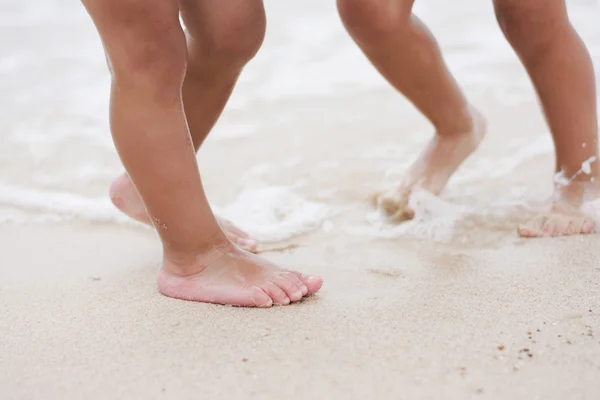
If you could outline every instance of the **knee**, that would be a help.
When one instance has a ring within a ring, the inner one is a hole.
[[[377,35],[383,32],[392,30],[396,30],[408,24],[410,19],[414,0],[337,0],[338,11],[343,22],[346,28],[353,36],[372,35]]]
[[[96,8],[90,11],[101,33],[107,55],[107,60],[114,82],[123,85],[141,87],[152,87],[157,90],[164,86],[176,89],[181,86],[185,73],[187,61],[187,53],[185,37],[182,29],[178,22],[177,15],[158,7],[154,8],[139,6],[126,6],[119,2],[111,1],[102,2],[90,0]]]
[[[266,26],[266,18],[264,9],[260,8],[232,15],[225,21],[200,27],[187,25],[189,40],[190,62],[189,68],[191,73],[198,69],[212,68],[222,72],[232,69],[240,69],[255,56],[262,45],[265,36]]]
[[[187,68],[187,51],[185,43],[185,37],[180,27],[170,27],[163,25],[158,24],[140,27],[136,33],[137,40],[132,40],[119,58],[111,58],[113,77],[118,80],[126,80],[132,83],[151,81],[152,84],[177,87],[181,86]]]
[[[506,38],[517,51],[522,53],[535,52],[545,49],[555,36],[560,32],[560,28],[568,24],[568,17],[560,2],[549,2],[546,0],[494,0],[494,6],[497,20]]]

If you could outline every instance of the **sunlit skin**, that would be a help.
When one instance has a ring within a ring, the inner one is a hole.
[[[321,288],[323,279],[287,270],[240,248],[240,238],[249,239],[227,221],[215,217],[205,195],[195,154],[218,118],[244,65],[253,57],[262,43],[265,27],[265,16],[262,2],[258,0],[232,0],[225,3],[205,0],[82,0],[94,22],[104,45],[112,75],[110,118],[113,139],[127,173],[117,178],[110,189],[113,202],[123,211],[137,220],[153,223],[163,245],[163,260],[158,276],[158,289],[163,295],[186,300],[252,307],[270,307],[275,304],[288,305],[316,292]],[[187,36],[183,30],[179,18],[180,10],[187,28]]]
[[[598,126],[593,65],[587,49],[569,21],[564,0],[493,0],[495,11],[501,29],[527,71],[536,90],[554,141],[556,153],[556,173],[564,178],[555,181],[554,195],[547,211],[530,221],[524,221],[518,228],[519,235],[526,237],[555,236],[590,233],[594,231],[594,221],[581,211],[582,202],[599,197],[598,169]],[[413,214],[408,201],[413,189],[422,189],[437,195],[443,190],[452,175],[469,155],[476,150],[485,133],[485,122],[481,114],[470,105],[445,65],[437,43],[427,28],[411,11],[415,0],[337,0],[339,12],[347,30],[372,63],[389,82],[421,111],[434,127],[435,135],[399,184],[390,191],[377,195],[376,201],[380,208],[393,218],[399,220],[412,218]]]

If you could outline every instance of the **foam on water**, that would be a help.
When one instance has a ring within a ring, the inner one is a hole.
[[[542,210],[543,202],[524,199],[522,188],[515,188],[502,197],[491,200],[474,201],[465,201],[467,197],[463,192],[454,199],[450,199],[446,196],[439,197],[425,191],[417,191],[410,196],[409,204],[415,213],[413,220],[401,222],[391,221],[379,210],[373,211],[366,214],[364,223],[343,226],[343,230],[348,233],[361,236],[392,239],[397,238],[417,239],[440,243],[463,243],[486,242],[493,245],[496,237],[506,234],[512,235],[517,225],[533,217]]]
[[[470,168],[462,168],[453,178],[453,183],[464,183],[482,178],[496,179],[513,173],[527,161],[539,156],[553,153],[553,145],[549,133],[525,144],[518,144],[514,150],[500,159],[487,158],[487,159],[480,158],[477,163]]]
[[[282,187],[271,187],[267,188],[246,190],[240,193],[234,202],[224,207],[212,206],[218,214],[233,220],[255,237],[264,242],[282,241],[317,228],[329,217],[333,215],[332,209],[322,203],[310,201],[295,193],[291,189]],[[98,222],[135,223],[115,208],[107,197],[91,198],[69,193],[50,191],[42,191],[0,184],[0,222],[55,221],[62,219],[77,218]]]
[[[17,39],[0,39],[0,121],[0,168],[0,220],[27,221],[33,218],[81,218],[93,221],[128,221],[111,205],[107,196],[97,197],[80,188],[81,184],[92,179],[108,182],[114,171],[104,161],[116,159],[107,122],[109,79],[101,44],[92,23],[80,3],[67,0],[3,0],[0,16],[0,37]],[[261,131],[264,113],[255,118],[253,111],[257,105],[271,107],[282,100],[299,98],[322,99],[341,93],[355,95],[368,91],[391,90],[350,39],[339,20],[334,1],[312,0],[266,0],[269,25],[265,46],[245,70],[224,115],[211,137],[218,140],[245,140]],[[533,96],[531,86],[511,49],[495,24],[491,1],[455,1],[450,8],[445,0],[416,1],[416,12],[429,25],[440,41],[448,63],[466,92],[491,91],[501,104],[515,104]],[[240,178],[249,189],[242,192],[233,203],[217,210],[263,240],[282,240],[318,227],[333,211],[325,204],[308,200],[300,194],[301,180],[292,188],[257,186],[256,173],[271,168],[265,164],[251,169]],[[417,212],[416,219],[398,226],[387,225],[377,213],[369,216],[374,234],[385,236],[405,235],[440,240],[451,238],[459,220],[474,211],[426,194],[420,194],[411,199]],[[478,158],[471,168],[461,170],[452,183],[464,184],[484,178],[498,178],[512,173],[529,160],[552,151],[550,136],[546,135],[531,143],[520,143],[501,160]],[[597,28],[598,1],[572,0],[569,4],[572,18],[587,43],[594,60],[600,58],[600,32]],[[414,138],[423,136],[414,132],[403,138],[403,146],[376,149],[363,157],[373,160],[397,160],[413,153]],[[19,169],[14,165],[42,165],[22,187],[8,183],[21,182]],[[293,156],[285,167],[293,167],[302,163],[302,158]],[[68,153],[66,147],[78,141],[85,144]],[[406,165],[397,165],[387,173],[402,173]],[[45,162],[62,167],[44,169]],[[270,115],[273,121],[286,116]],[[589,166],[584,164],[581,171],[586,172]],[[74,153],[87,155],[74,158]]]
[[[7,208],[13,208],[35,214],[44,216],[77,217],[95,221],[115,221],[124,222],[129,219],[116,210],[106,195],[100,198],[87,197],[67,192],[45,191],[3,184],[0,184],[0,206]],[[11,213],[5,211],[4,215],[0,215],[0,219],[11,220]]]
[[[289,189],[284,187],[270,187],[257,189],[249,189],[242,192],[233,203],[225,207],[214,209],[217,213],[234,221],[258,239],[265,242],[274,242],[284,240],[300,234],[306,233],[317,228],[328,218],[333,215],[333,210],[325,204],[308,200]]]
[[[456,225],[466,212],[465,206],[455,205],[425,191],[416,191],[410,198],[409,205],[415,212],[414,219],[402,223],[390,222],[378,211],[369,212],[366,216],[369,226],[347,226],[344,230],[349,233],[384,238],[393,238],[404,237],[422,239],[439,242],[445,242],[450,240],[454,237]]]

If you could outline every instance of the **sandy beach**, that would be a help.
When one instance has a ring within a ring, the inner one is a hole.
[[[324,276],[325,284],[319,294],[292,306],[255,310],[185,302],[162,297],[154,287],[161,251],[154,231],[124,218],[109,202],[107,188],[122,168],[111,140],[107,120],[109,79],[99,38],[79,2],[57,0],[7,1],[0,8],[0,400],[59,399],[279,399],[284,397],[327,399],[429,399],[594,400],[600,398],[600,241],[598,234],[566,238],[525,240],[516,235],[516,225],[542,210],[552,188],[554,158],[551,139],[526,74],[495,24],[491,2],[460,0],[450,9],[445,0],[422,1],[415,9],[438,37],[449,65],[469,97],[487,116],[490,130],[479,151],[465,163],[441,197],[417,196],[415,220],[398,225],[387,222],[369,202],[369,194],[398,180],[433,133],[426,121],[374,71],[343,30],[332,0],[266,0],[269,23],[265,46],[246,70],[220,122],[197,157],[213,208],[262,240],[263,256],[287,267]],[[570,0],[571,19],[588,45],[600,81],[600,2],[592,0]]]

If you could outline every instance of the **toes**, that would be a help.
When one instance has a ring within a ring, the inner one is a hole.
[[[266,282],[261,288],[267,293],[276,304],[281,305],[287,305],[290,303],[290,299],[284,291],[272,282]]]
[[[565,236],[574,234],[572,227],[572,222],[573,222],[572,218],[566,217],[561,216],[553,221],[552,236]]]
[[[518,235],[523,238],[530,238],[535,237],[535,234],[533,230],[529,224],[520,224],[517,229]]]
[[[302,295],[303,296],[307,295],[308,291],[308,289],[298,276],[291,271],[288,271],[283,274],[283,276],[295,285],[300,291]]]
[[[566,222],[560,218],[550,218],[546,223],[543,230],[546,236],[555,237],[565,235],[565,231],[567,230],[568,226],[568,219]]]
[[[319,291],[321,288],[323,284],[323,280],[321,277],[315,276],[309,276],[304,280],[303,280],[308,289],[308,294],[311,295]]]
[[[252,305],[256,307],[263,308],[270,308],[273,304],[273,299],[262,289],[255,286],[251,288],[252,292]],[[226,304],[228,303],[223,303]]]
[[[167,276],[162,269],[159,275],[158,288],[160,293],[169,297],[192,301],[244,307],[270,308],[273,304],[273,300],[267,292],[261,288],[254,286],[245,288],[225,287],[212,287],[198,284],[192,280],[177,278],[174,279]]]
[[[563,232],[563,234],[567,236],[572,235],[578,234],[581,230],[578,225],[574,221],[570,220],[572,221],[569,221],[565,228]]]
[[[525,238],[542,237],[553,237],[574,235],[581,234],[590,234],[594,232],[595,228],[595,221],[571,215],[553,215],[541,217],[527,224],[519,225],[518,232],[520,236]]]
[[[300,289],[292,282],[283,275],[278,275],[271,281],[275,284],[287,294],[291,301],[297,301],[301,299],[303,295]]]
[[[571,221],[570,225],[569,234],[573,235],[580,234],[589,234],[594,233],[595,229],[595,223],[593,220],[585,219],[581,219],[576,221]]]
[[[523,238],[531,238],[535,237],[535,234],[531,227],[525,224],[523,224],[518,226],[517,231],[519,236]]]
[[[583,218],[579,218],[565,215],[559,215],[549,219],[546,223],[545,231],[549,232],[549,235],[554,237],[559,236],[565,236],[581,234],[588,234],[593,233],[595,226],[594,221]]]
[[[537,221],[533,222],[519,225],[518,229],[518,233],[520,237],[527,238],[534,238],[543,236],[543,232],[540,225]]]
[[[555,225],[549,217],[543,216],[537,219],[534,223],[534,230],[538,237],[545,237],[552,236],[553,230]]]
[[[524,224],[519,225],[518,229],[518,233],[521,237],[526,238],[537,238],[541,237],[550,236],[551,231],[551,227],[548,223],[548,216],[540,216],[529,222]]]
[[[590,234],[594,232],[595,230],[595,222],[591,220],[586,220],[583,224],[582,226],[581,233],[586,234]]]
[[[295,271],[292,272],[304,283],[308,290],[308,292],[304,295],[311,295],[319,291],[323,284],[323,278],[316,276],[307,276]]]

